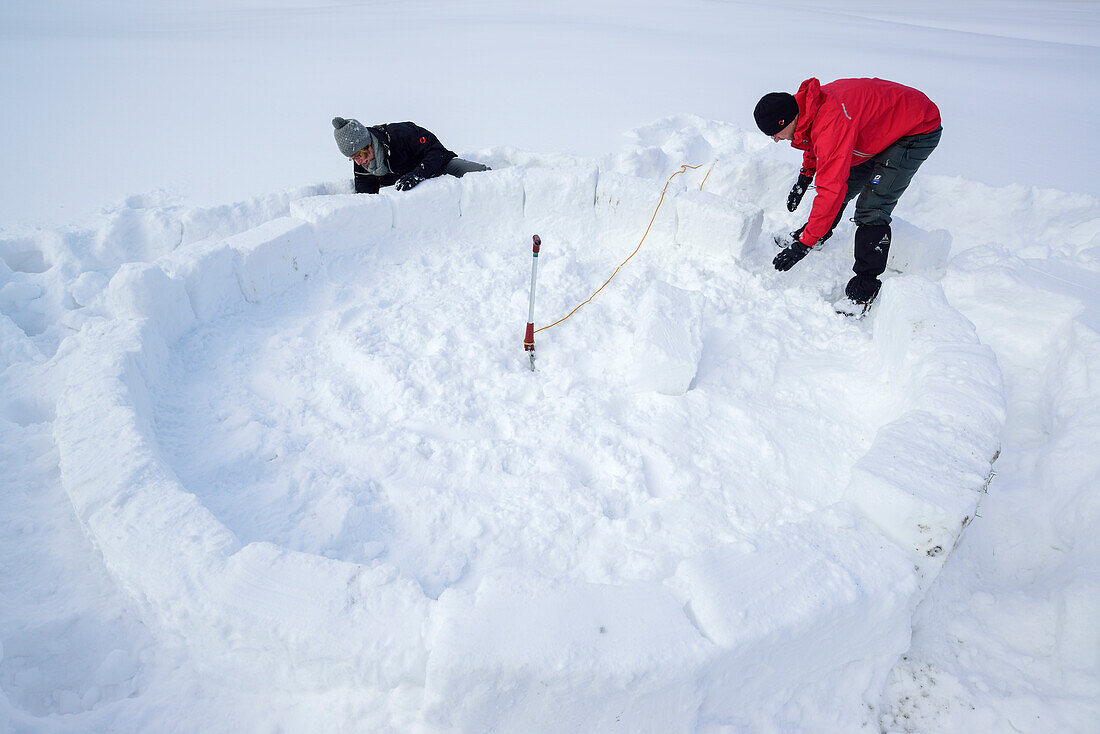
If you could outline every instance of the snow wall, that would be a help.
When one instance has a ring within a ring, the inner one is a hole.
[[[546,227],[642,234],[660,195],[662,178],[635,175],[641,168],[666,174],[694,153],[690,135],[673,150],[641,144],[613,165],[578,162],[541,166],[511,154],[514,165],[478,175],[430,180],[409,193],[304,196],[290,201],[287,213],[230,236],[216,235],[178,247],[151,263],[128,263],[119,268],[102,294],[106,318],[88,323],[60,349],[77,352],[84,369],[64,390],[54,422],[64,487],[111,573],[137,599],[150,626],[187,639],[215,676],[262,665],[292,686],[419,690],[424,724],[463,731],[688,731],[703,725],[729,724],[764,731],[811,720],[829,731],[865,723],[891,668],[908,647],[911,613],[973,516],[991,470],[1004,417],[1000,376],[994,357],[921,270],[943,266],[935,247],[895,256],[894,267],[910,274],[888,278],[873,317],[864,322],[882,373],[892,375],[898,400],[834,497],[795,519],[682,558],[667,578],[596,584],[504,566],[484,572],[475,588],[432,592],[391,564],[349,562],[261,541],[244,543],[182,483],[160,455],[152,395],[180,338],[203,324],[302,287],[340,257],[368,250],[397,252],[414,240],[432,249],[452,234],[486,228],[544,234],[544,255],[553,244]],[[737,269],[755,254],[769,260],[762,207],[750,195],[768,198],[789,172],[746,153],[719,161],[708,184],[719,193],[672,185],[646,242]],[[692,387],[702,348],[694,326],[639,328],[632,338],[643,354],[631,388],[681,399]],[[655,287],[638,309],[655,313],[692,294]],[[530,236],[516,238],[516,267],[527,279]]]

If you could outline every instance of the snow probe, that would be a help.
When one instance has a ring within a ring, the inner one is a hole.
[[[690,169],[699,169],[703,164],[697,165],[681,164],[680,169],[669,176],[662,190],[650,221],[637,246],[631,254],[620,264],[606,281],[586,300],[577,306],[565,316],[537,330],[534,329],[534,297],[539,248],[541,241],[538,235],[533,236],[533,261],[529,318],[524,343],[525,351],[530,353],[531,370],[535,371],[534,360],[534,334],[557,325],[569,318],[583,306],[591,302],[627,263],[637,254],[649,233],[652,227],[672,179]],[[713,163],[698,189],[702,189],[714,166]]]
[[[530,365],[531,370],[535,371],[534,321],[534,303],[539,251],[541,243],[540,237],[536,234],[533,238],[532,252],[533,256],[532,264],[530,298],[529,305],[529,313],[524,340],[524,350],[529,353]]]
[[[637,254],[650,231],[663,201],[669,185],[674,177],[684,172],[688,169],[698,169],[703,164],[697,165],[682,164],[679,170],[670,175],[666,182],[650,221],[635,250],[620,264],[606,281],[586,300],[577,306],[565,316],[552,323],[542,327],[534,332],[546,330],[568,319],[583,306],[589,303],[606,287],[619,271],[625,265]],[[709,170],[700,187],[700,191],[710,173]],[[531,342],[533,347],[533,333],[531,338],[524,343]],[[535,257],[537,258],[537,243]],[[533,298],[533,285],[532,287],[532,300]]]

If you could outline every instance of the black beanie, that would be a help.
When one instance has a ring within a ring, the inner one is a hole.
[[[760,130],[767,135],[774,136],[789,124],[797,115],[799,111],[794,95],[784,92],[772,92],[763,96],[758,103],[754,111],[754,118]]]

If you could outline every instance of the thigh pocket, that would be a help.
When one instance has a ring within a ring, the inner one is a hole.
[[[893,187],[900,171],[899,162],[895,156],[891,156],[881,161],[876,162],[867,186],[876,191],[888,191]]]

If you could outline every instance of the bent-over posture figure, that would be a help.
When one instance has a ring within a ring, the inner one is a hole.
[[[847,203],[858,195],[855,210],[854,277],[848,282],[845,293],[853,303],[867,305],[875,298],[881,285],[878,278],[885,270],[891,239],[891,214],[915,173],[939,143],[942,130],[939,109],[926,95],[915,89],[882,79],[841,79],[822,86],[816,78],[806,79],[795,94],[775,91],[764,96],[753,111],[758,127],[777,142],[787,139],[794,148],[804,151],[802,170],[786,201],[789,211],[795,211],[811,181],[815,182],[816,193],[807,223],[793,234],[795,240],[772,260],[776,270],[786,271],[805,256],[814,245],[828,238],[841,218]]]

